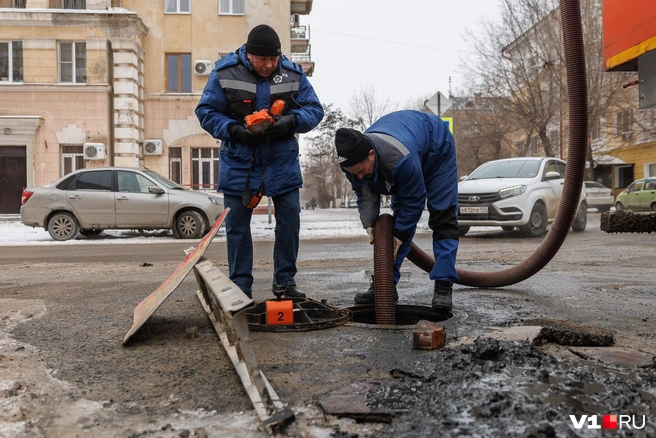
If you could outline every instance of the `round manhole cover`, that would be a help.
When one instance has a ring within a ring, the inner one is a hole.
[[[431,307],[415,305],[395,305],[396,319],[396,325],[384,325],[376,324],[375,307],[372,303],[371,305],[357,305],[347,309],[352,313],[352,321],[348,325],[359,325],[367,327],[396,329],[401,328],[413,328],[419,321],[424,320],[432,322],[441,322],[453,318],[452,312],[434,312]]]
[[[286,298],[283,300],[288,300],[293,302],[293,324],[285,325],[271,325],[267,324],[266,311],[266,301],[275,301],[275,299],[265,301],[257,304],[253,307],[245,310],[249,329],[255,331],[286,332],[294,332],[318,330],[329,328],[341,325],[350,320],[352,315],[350,310],[333,307],[326,304],[325,301],[320,302],[307,298]]]

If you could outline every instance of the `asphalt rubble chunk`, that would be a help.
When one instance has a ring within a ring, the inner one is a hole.
[[[494,337],[482,336],[462,343],[454,342],[440,350],[426,351],[432,360],[390,369],[390,379],[377,379],[354,383],[321,396],[316,400],[327,415],[352,418],[359,422],[383,422],[389,425],[375,433],[377,437],[418,436],[435,436],[452,437],[467,436],[542,437],[579,436],[580,431],[574,429],[569,416],[598,411],[599,415],[615,413],[629,413],[646,418],[644,429],[613,431],[619,436],[647,437],[656,435],[653,408],[656,404],[656,375],[649,361],[654,359],[642,353],[636,355],[616,347],[606,347],[614,342],[612,332],[594,327],[556,320],[525,320],[531,330],[507,331],[510,340],[503,339],[503,328],[486,331]],[[553,341],[561,342],[576,353],[566,357],[557,357],[542,348]],[[598,360],[609,348],[618,350],[614,356],[623,356],[624,360]],[[608,406],[613,406],[613,412],[606,412]]]

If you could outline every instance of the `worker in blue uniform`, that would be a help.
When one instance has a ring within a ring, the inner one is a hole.
[[[232,210],[226,218],[226,230],[229,273],[229,278],[251,298],[252,294],[253,245],[250,226],[253,209],[258,201],[253,202],[253,195],[260,193],[273,199],[276,223],[273,257],[273,277],[272,292],[295,298],[306,296],[297,286],[295,279],[300,227],[300,206],[299,189],[302,185],[302,176],[299,161],[299,145],[295,134],[308,132],[319,124],[324,114],[322,106],[301,67],[282,56],[280,40],[274,29],[262,23],[250,31],[246,43],[234,52],[218,60],[209,78],[196,109],[196,114],[202,127],[215,138],[222,140],[220,151],[218,190],[224,193],[224,206]],[[265,130],[254,130],[245,125],[245,117],[263,109],[270,110],[273,102],[282,101],[284,110]]]
[[[433,311],[450,311],[452,307],[452,284],[458,280],[455,264],[459,240],[457,217],[457,186],[458,182],[455,143],[447,124],[437,116],[419,111],[396,111],[380,118],[363,133],[349,128],[341,128],[336,131],[335,144],[339,162],[357,196],[357,202],[361,221],[370,236],[370,244],[374,242],[373,227],[380,213],[380,194],[391,195],[391,207],[394,218],[394,246],[396,251],[393,272],[395,284],[399,281],[401,264],[409,252],[417,224],[426,204],[429,212],[428,224],[433,234],[433,250],[435,264],[429,274],[429,279],[434,280],[432,304]],[[355,299],[356,303],[374,303],[373,280],[367,291],[356,294]]]

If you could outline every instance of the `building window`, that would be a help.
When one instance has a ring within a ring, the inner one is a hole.
[[[21,41],[0,42],[0,82],[23,82],[23,68],[22,45]]]
[[[643,166],[645,166],[644,173],[645,178],[653,177],[656,176],[656,163],[647,163]]]
[[[84,168],[83,145],[61,145],[61,176],[66,175],[74,171]]]
[[[648,120],[648,127],[654,129],[652,128],[656,127],[656,111],[652,108],[647,110],[646,111],[646,112]]]
[[[244,0],[219,0],[219,14],[244,14]]]
[[[532,156],[537,156],[540,144],[540,139],[537,137],[533,137],[530,142],[530,146],[529,155]]]
[[[181,148],[177,147],[174,148],[170,147],[169,150],[169,178],[176,183],[181,184]]]
[[[556,153],[562,149],[559,148],[561,148],[559,136],[559,132],[557,131],[551,131],[548,136],[549,136],[550,145],[552,150],[552,152]]]
[[[629,186],[634,179],[634,168],[632,164],[628,166],[618,166],[614,168],[615,174],[615,179],[614,177],[615,185],[613,188],[625,188]]]
[[[86,0],[50,0],[49,5],[50,8],[61,9],[86,9]]]
[[[59,42],[59,82],[72,83],[87,83],[86,58],[86,42]]]
[[[633,122],[632,109],[626,109],[616,113],[616,134],[621,135],[623,140],[627,141],[632,139],[632,126]]]
[[[11,7],[14,8],[26,8],[26,0],[11,0]]]
[[[190,13],[190,0],[165,0],[165,13]]]
[[[192,148],[192,188],[197,190],[208,189],[216,190],[218,186],[219,164],[219,148]]]
[[[590,136],[591,140],[596,140],[600,138],[601,136],[601,121],[599,117],[598,117],[591,120],[590,127]]]
[[[191,54],[166,54],[167,66],[167,75],[166,80],[167,92],[187,93],[191,93],[192,72],[191,59]]]

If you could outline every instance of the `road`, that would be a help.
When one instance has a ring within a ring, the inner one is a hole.
[[[383,329],[357,324],[304,333],[252,332],[252,341],[261,367],[284,402],[297,413],[297,421],[286,430],[285,436],[530,436],[595,436],[575,429],[568,415],[627,414],[646,419],[646,425],[631,436],[656,435],[656,387],[652,357],[656,354],[656,266],[653,262],[654,235],[606,234],[599,230],[599,214],[591,213],[586,232],[570,233],[560,252],[540,273],[518,284],[496,290],[455,286],[453,318],[443,322],[448,337],[445,349],[430,351],[412,350],[410,328]],[[194,436],[264,436],[242,387],[194,293],[196,280],[190,275],[125,347],[120,343],[132,323],[132,310],[176,268],[190,242],[177,241],[165,244],[8,247],[0,251],[0,437],[119,436],[161,437]],[[371,249],[365,237],[303,240],[301,246],[297,283],[310,297],[338,307],[351,307],[353,294],[365,288],[372,268]],[[573,347],[549,343],[536,347],[520,341],[489,341],[490,328],[532,324],[531,320],[574,322],[613,332],[614,346],[627,352],[628,361],[620,364],[592,359]],[[541,239],[523,239],[517,232],[472,230],[461,242],[457,263],[460,269],[494,271],[515,265],[533,254]],[[400,391],[391,424],[355,421],[324,414],[317,400],[346,385],[373,382],[385,393]],[[399,287],[400,304],[429,305],[433,287],[425,274],[407,261]],[[256,242],[254,298],[258,301],[270,298],[272,242]],[[225,243],[213,242],[205,255],[227,273]],[[414,241],[422,248],[431,248],[431,234],[420,233]],[[629,437],[626,427],[613,433]]]

